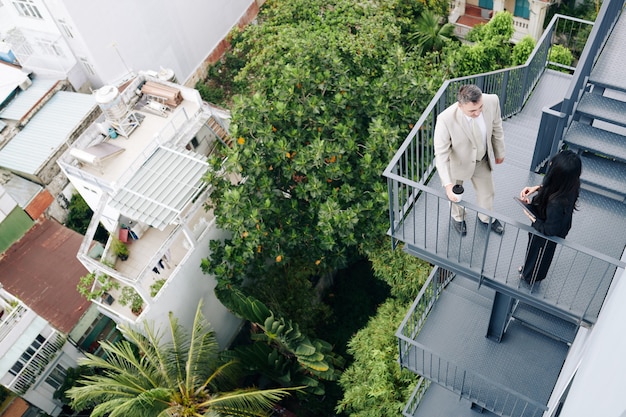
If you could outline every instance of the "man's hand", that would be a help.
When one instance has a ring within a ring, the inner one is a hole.
[[[495,160],[496,164],[500,164],[503,163],[504,159],[505,158],[496,158]]]
[[[453,188],[453,184],[448,184],[445,186],[446,194],[447,196],[450,201],[454,202],[458,202],[458,198],[455,195],[452,190]]]

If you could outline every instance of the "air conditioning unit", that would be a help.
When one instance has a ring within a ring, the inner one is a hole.
[[[32,84],[32,80],[28,77],[27,77],[19,84],[19,88],[24,91],[25,90],[29,88]]]

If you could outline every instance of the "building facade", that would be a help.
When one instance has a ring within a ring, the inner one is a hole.
[[[0,21],[14,26],[2,26],[1,40],[8,44],[18,63],[25,68],[44,76],[58,76],[63,79],[67,78],[77,91],[86,91],[131,78],[136,71],[146,68],[163,69],[163,76],[168,79],[176,78],[192,85],[203,76],[208,64],[216,61],[224,51],[228,34],[235,25],[245,25],[254,19],[263,0],[235,0],[212,2],[197,0],[175,3],[165,0],[146,2],[130,2],[119,0],[91,4],[86,8],[82,2],[73,0],[7,0],[0,7]]]
[[[209,240],[224,238],[225,234],[215,227],[215,218],[204,209],[211,192],[202,179],[208,169],[207,156],[217,153],[231,141],[227,135],[228,113],[203,102],[196,90],[159,79],[153,72],[142,72],[122,86],[105,86],[94,93],[103,113],[58,161],[62,170],[95,213],[78,254],[79,259],[91,275],[83,292],[104,313],[118,322],[131,323],[145,320],[164,324],[168,323],[168,312],[173,312],[184,323],[190,323],[199,300],[204,299],[205,314],[213,326],[221,346],[228,346],[241,323],[218,302],[213,292],[216,281],[211,277],[203,274],[200,268],[201,260],[209,254]],[[99,223],[109,232],[109,240],[103,244],[93,241],[94,234]]]

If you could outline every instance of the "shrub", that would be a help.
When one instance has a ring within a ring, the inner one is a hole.
[[[548,65],[548,68],[557,70],[566,73],[570,73],[570,70],[561,66],[570,67],[573,61],[573,55],[569,49],[561,45],[556,44],[552,46],[549,53],[549,61],[560,65]]]
[[[531,54],[534,49],[536,43],[533,37],[527,34],[521,41],[514,46],[512,54],[512,66],[520,65],[524,64]]]

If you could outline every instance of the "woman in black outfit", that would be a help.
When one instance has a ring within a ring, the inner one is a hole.
[[[536,217],[526,212],[536,230],[547,236],[556,236],[565,238],[571,227],[573,211],[577,208],[580,186],[580,179],[582,164],[578,155],[570,150],[565,150],[555,155],[550,162],[547,173],[540,186],[526,187],[520,192],[520,197],[524,202],[533,204]],[[530,233],[525,262],[519,269],[520,277],[526,284],[531,285],[545,279],[556,249],[557,244]],[[529,196],[537,191],[537,194],[530,201]]]

